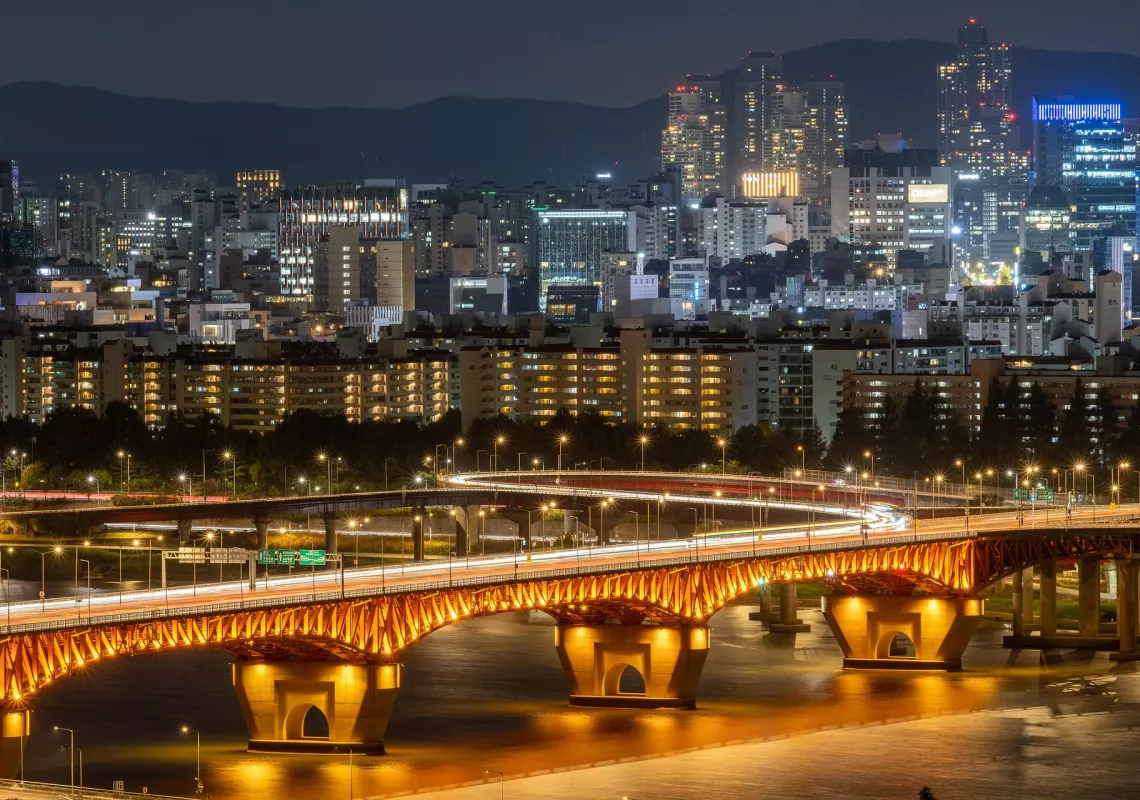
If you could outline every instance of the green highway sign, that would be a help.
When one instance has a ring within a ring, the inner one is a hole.
[[[326,550],[311,550],[301,549],[299,555],[299,564],[303,566],[307,565],[314,566],[323,566],[326,562]]]
[[[1036,499],[1040,501],[1054,501],[1054,493],[1053,489],[1045,487],[1038,487],[1036,491]]]
[[[1027,489],[1014,489],[1014,500],[1021,501],[1026,501],[1031,500],[1031,490]]]
[[[260,549],[257,552],[257,563],[260,565],[287,565],[291,566],[297,564],[297,552],[290,549],[286,550]]]

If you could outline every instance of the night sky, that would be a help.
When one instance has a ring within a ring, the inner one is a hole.
[[[41,80],[92,86],[130,94],[196,100],[253,100],[303,106],[339,105],[397,107],[448,95],[539,98],[624,106],[661,94],[684,71],[719,71],[734,65],[746,49],[787,51],[840,38],[919,38],[952,41],[963,19],[975,14],[990,28],[991,38],[1040,49],[1105,50],[1140,55],[1140,1],[1131,0],[819,0],[778,3],[759,0],[588,0],[543,3],[535,0],[433,0],[421,3],[385,0],[189,0],[54,0],[40,3],[9,0],[0,6],[4,43],[0,50],[0,81]]]

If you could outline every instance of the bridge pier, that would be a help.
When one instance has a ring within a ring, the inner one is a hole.
[[[192,520],[179,518],[177,521],[177,535],[179,544],[186,543],[188,544],[192,531]]]
[[[1078,615],[1080,636],[1088,638],[1099,637],[1100,625],[1100,579],[1099,556],[1081,556],[1077,561],[1078,573]]]
[[[793,583],[782,583],[780,587],[780,598],[779,619],[769,624],[769,630],[774,633],[790,633],[809,632],[811,626],[798,617],[797,600],[797,585]]]
[[[1137,601],[1137,585],[1138,563],[1130,558],[1121,558],[1116,561],[1117,575],[1117,607],[1118,651],[1110,654],[1110,659],[1118,661],[1134,661],[1140,659],[1136,649]]]
[[[270,524],[270,518],[263,516],[256,516],[253,521],[257,536],[257,545],[258,549],[268,549],[268,535]]]
[[[249,750],[263,752],[331,752],[338,748],[350,749],[359,754],[383,754],[385,732],[400,684],[400,666],[396,664],[357,664],[333,660],[314,662],[292,661],[238,661],[233,663],[233,682],[249,735]],[[327,730],[306,730],[306,718],[313,719],[312,708],[327,722]]]
[[[336,513],[325,513],[323,517],[325,532],[325,550],[327,554],[335,554],[338,552],[337,529],[337,523],[338,519]]]
[[[675,628],[660,626],[601,624],[597,625],[575,625],[559,624],[555,629],[555,646],[570,687],[570,706],[637,708],[695,708],[697,688],[709,647],[709,630],[705,625]],[[637,672],[644,683],[644,692],[639,692],[623,685],[622,676],[630,668]]]
[[[422,509],[415,509],[413,515],[412,528],[413,562],[421,562],[425,560],[424,539],[424,521]]]
[[[753,621],[771,622],[779,618],[773,615],[771,591],[771,586],[766,580],[757,590],[757,594],[759,601],[759,610],[754,612],[749,612],[749,619]]]
[[[980,599],[885,595],[832,595],[824,597],[824,615],[844,653],[844,668],[957,670],[961,668],[961,657],[984,611],[984,601]],[[906,635],[912,642],[915,652],[913,657],[902,657],[891,654],[898,633]]]
[[[1056,559],[1045,559],[1040,566],[1041,627],[1041,637],[1052,637],[1057,635],[1056,606]]]
[[[530,518],[526,511],[514,510],[503,510],[500,515],[515,523],[517,528],[517,537],[520,541],[521,545],[519,549],[526,552],[530,552],[532,548],[530,525]]]
[[[28,709],[6,710],[0,720],[0,778],[13,779],[20,776],[21,754],[25,745],[25,741],[30,733],[30,725],[31,713]]]
[[[470,551],[470,542],[468,530],[471,520],[471,515],[466,507],[458,507],[454,512],[455,537],[454,552],[454,558],[466,558]]]

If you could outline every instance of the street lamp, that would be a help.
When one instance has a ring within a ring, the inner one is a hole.
[[[870,477],[873,478],[874,476],[874,454],[871,450],[866,450],[863,455],[865,459],[870,459]]]
[[[493,463],[492,472],[498,469],[498,459],[497,452],[499,447],[505,445],[507,441],[507,437],[499,433],[495,438],[493,444],[493,455],[492,459]]]
[[[41,589],[40,593],[41,605],[41,611],[46,610],[46,555],[51,554],[58,555],[62,553],[63,549],[61,546],[55,546],[52,550],[46,551],[40,551],[41,557]]]
[[[192,483],[190,476],[186,473],[182,473],[177,476],[177,478],[180,483],[185,485],[186,496],[193,498]]]
[[[186,725],[182,725],[180,731],[184,734],[195,733],[196,737],[196,788],[199,795],[204,787],[201,780],[200,759],[200,732]]]
[[[233,452],[228,450],[222,452],[222,458],[226,461],[233,461],[233,494],[235,501],[237,498],[237,463],[236,458]],[[223,481],[223,488],[224,486],[224,479]]]
[[[564,446],[568,444],[571,438],[567,434],[563,433],[558,436],[558,449],[557,468],[560,477],[562,470],[562,458]]]
[[[130,487],[130,467],[131,455],[125,451],[119,450],[116,454],[120,462],[120,484],[123,485],[123,464],[125,458],[126,468],[126,474],[125,493],[129,495]]]
[[[796,451],[800,454],[801,458],[801,471],[806,472],[806,455],[805,450],[803,445],[796,445]]]
[[[718,437],[716,440],[717,446],[721,449],[722,457],[722,475],[726,474],[726,449],[729,441],[723,437]]]
[[[97,478],[93,473],[87,476],[87,481],[88,485],[95,484],[96,490],[96,494],[101,494],[100,489],[99,482]],[[90,500],[90,488],[88,492]]]
[[[484,774],[494,774],[499,777],[500,787],[500,794],[501,800],[504,796],[504,787],[503,783],[504,779],[504,773],[500,771],[488,769],[484,769]]]
[[[60,726],[53,726],[53,731],[63,731],[68,732],[69,737],[70,780],[71,794],[74,798],[75,782],[75,763],[74,756],[75,752],[74,743],[74,730]]]
[[[640,467],[641,471],[645,471],[645,453],[647,445],[650,443],[650,437],[645,434],[641,434],[638,438],[638,442],[640,446],[641,456],[641,463]]]

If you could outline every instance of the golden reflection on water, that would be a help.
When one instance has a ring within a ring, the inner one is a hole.
[[[514,776],[778,736],[790,736],[823,729],[869,725],[990,708],[1065,701],[1066,693],[1111,693],[1112,674],[1090,681],[1088,662],[1042,668],[1034,657],[1013,661],[997,642],[1001,631],[982,632],[965,656],[967,671],[951,674],[842,671],[839,648],[814,613],[812,634],[796,636],[764,635],[758,625],[747,620],[747,608],[731,608],[714,618],[712,644],[696,712],[568,708],[549,627],[494,617],[431,635],[410,652],[405,661],[407,679],[388,730],[387,756],[353,758],[353,792],[357,798],[485,781],[487,768]],[[231,688],[204,683],[233,722],[218,722],[203,743],[203,776],[208,793],[227,800],[273,800],[299,797],[348,796],[349,756],[247,754]],[[167,698],[158,686],[146,702],[149,714],[171,730],[171,742],[124,747],[113,740],[85,751],[115,778],[148,774],[151,792],[192,793],[194,746],[173,732],[186,717],[185,695]],[[63,684],[53,689],[67,714],[80,714],[85,694],[66,695]],[[29,778],[59,780],[60,766],[54,749],[51,764]],[[127,666],[124,679],[136,693],[150,690]],[[104,665],[86,675],[85,691],[99,686]],[[186,654],[185,669],[200,670],[200,655]],[[151,665],[173,656],[149,656]],[[138,788],[139,780],[128,780],[128,788]]]

